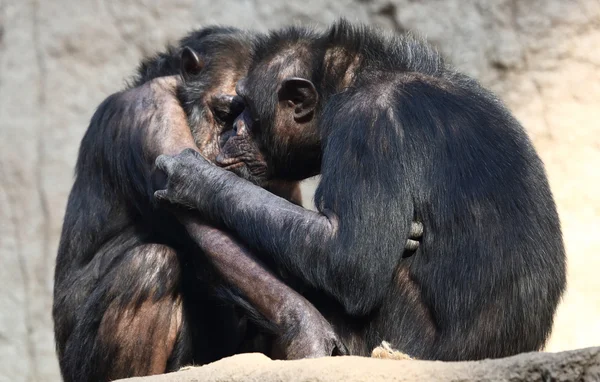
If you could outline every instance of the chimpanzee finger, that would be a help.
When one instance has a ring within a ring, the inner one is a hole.
[[[157,169],[162,170],[168,176],[172,173],[177,162],[173,157],[164,154],[157,157],[155,163]]]
[[[420,244],[419,242],[415,240],[407,239],[407,241],[405,245],[405,250],[408,251],[415,251],[419,248]]]
[[[414,222],[414,220],[411,224],[410,232],[409,233],[409,237],[412,239],[420,239],[423,234],[423,232],[424,228],[422,223],[420,222]]]

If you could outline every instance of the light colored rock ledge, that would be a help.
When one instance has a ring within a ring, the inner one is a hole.
[[[242,382],[273,382],[278,381],[307,382],[336,381],[344,382],[381,381],[423,382],[430,381],[562,381],[600,381],[600,347],[595,347],[559,353],[526,353],[502,359],[466,362],[419,361],[408,360],[402,361],[356,357],[342,357],[298,360],[294,361],[274,361],[258,353],[236,355],[202,367],[187,368],[175,373],[155,376],[127,379],[128,382],[198,381],[207,382]]]

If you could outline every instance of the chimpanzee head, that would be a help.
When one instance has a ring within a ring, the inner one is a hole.
[[[232,127],[235,117],[240,114],[244,106],[239,98],[235,96],[235,86],[238,80],[246,75],[250,59],[250,37],[242,32],[234,29],[220,30],[212,33],[204,33],[200,36],[191,36],[182,41],[182,45],[188,44],[180,52],[180,74],[183,81],[178,90],[178,96],[188,117],[188,121],[196,144],[201,153],[209,160],[214,161],[223,144],[233,132]]]
[[[217,159],[217,163],[225,166],[243,177],[260,184],[272,179],[299,180],[316,174],[320,171],[321,142],[318,126],[320,99],[318,90],[311,80],[314,55],[311,48],[316,36],[302,29],[289,29],[282,32],[272,34],[257,42],[252,55],[253,59],[247,77],[237,82],[236,93],[246,107],[233,124],[234,134],[224,145]]]

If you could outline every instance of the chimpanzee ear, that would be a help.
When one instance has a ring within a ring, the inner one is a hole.
[[[279,101],[287,101],[288,105],[294,108],[294,117],[296,120],[305,118],[311,115],[314,111],[317,105],[318,99],[318,94],[314,85],[312,82],[306,79],[294,77],[290,77],[282,81],[281,85],[278,92]]]
[[[183,49],[181,53],[181,61],[180,68],[181,74],[184,80],[187,80],[191,77],[196,75],[200,73],[204,66],[204,62],[200,58],[196,52],[192,49],[186,46]]]

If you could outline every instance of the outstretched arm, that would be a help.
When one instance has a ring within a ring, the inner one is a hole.
[[[292,254],[286,250],[300,244],[303,252],[319,252],[334,238],[337,228],[337,218],[303,208],[273,194],[209,162],[194,150],[185,150],[176,156],[161,155],[156,162],[157,168],[167,175],[168,179],[166,190],[155,191],[155,197],[160,200],[166,200],[199,210],[211,221],[235,230],[244,240],[261,250],[273,254],[287,253],[290,258],[287,265],[284,257],[279,259],[289,268],[293,268]]]
[[[398,260],[405,248],[404,241],[395,244],[396,248],[382,247],[372,238],[375,244],[355,249],[350,240],[346,240],[349,230],[345,232],[346,236],[340,238],[340,218],[330,211],[314,212],[293,204],[241,178],[210,163],[194,151],[187,150],[174,157],[162,156],[157,159],[157,167],[168,176],[167,189],[155,192],[156,197],[197,209],[212,222],[223,225],[235,231],[242,240],[259,253],[269,254],[278,265],[294,273],[306,282],[338,299],[350,313],[364,314],[376,306],[385,290],[382,284],[388,282],[387,275],[391,278]],[[412,233],[418,237],[422,232],[422,226],[413,224]],[[413,250],[417,247],[410,241],[406,246]],[[410,217],[406,218],[407,233],[410,228]],[[402,237],[402,230],[400,226],[398,236]],[[398,254],[390,256],[390,252]]]

